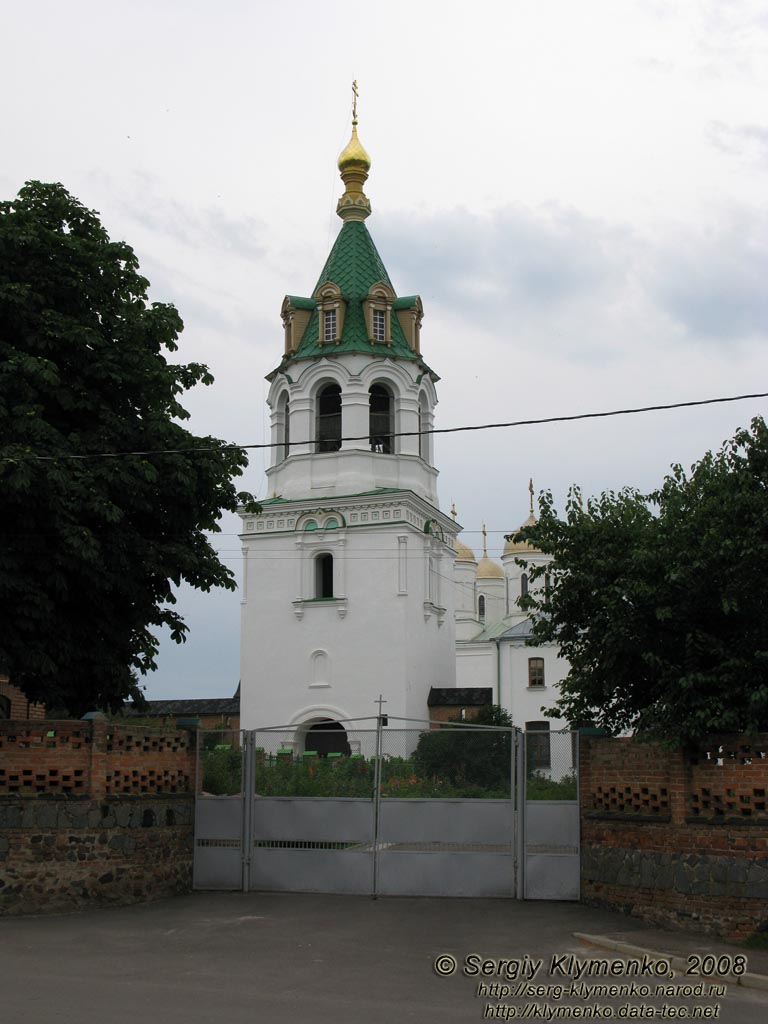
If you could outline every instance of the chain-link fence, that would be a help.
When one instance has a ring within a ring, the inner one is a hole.
[[[196,792],[198,796],[228,796],[242,793],[244,788],[244,765],[243,750],[245,734],[238,730],[223,729],[219,730],[202,730],[198,732],[197,761],[197,779]]]
[[[447,725],[432,727],[428,724],[401,727],[394,722],[381,728],[380,738],[374,721],[352,722],[257,730],[253,734],[252,791],[259,796],[371,797],[379,783],[382,798],[434,798],[505,799],[510,797],[517,735],[524,738],[527,800],[576,800],[577,792],[578,735],[570,732],[553,732],[543,729],[519,734],[517,730]],[[244,733],[236,730],[205,730],[198,735],[198,795],[220,796],[241,794],[245,787]]]
[[[526,800],[577,800],[578,733],[569,731],[552,732],[547,728],[526,731],[525,736],[526,766]]]
[[[324,728],[318,726],[257,730],[253,734],[253,792],[259,796],[372,797],[378,784],[382,798],[478,798],[507,799],[510,795],[514,741],[514,730],[461,727],[430,728],[429,724],[407,727],[383,726],[379,735],[374,723],[330,723]],[[232,730],[202,731],[199,742],[198,793],[202,795],[233,795],[243,792],[245,764],[241,734]]]

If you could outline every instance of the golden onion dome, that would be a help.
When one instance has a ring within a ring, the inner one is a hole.
[[[357,120],[353,120],[352,125],[352,134],[349,142],[339,156],[338,161],[338,167],[341,172],[352,168],[365,170],[366,172],[370,170],[371,162],[370,157],[358,139],[357,130]]]
[[[497,563],[493,561],[485,554],[479,562],[476,572],[476,579],[504,579],[505,575],[503,568]]]
[[[531,553],[540,553],[538,549],[525,541],[515,542],[511,539],[506,541],[503,553],[504,556]],[[526,520],[519,528],[520,529],[535,525],[536,519],[532,511]]]
[[[476,562],[475,556],[471,549],[456,538],[454,541],[455,561],[470,562]]]

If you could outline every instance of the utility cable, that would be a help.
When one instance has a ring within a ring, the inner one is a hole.
[[[585,413],[453,427],[437,428],[421,431],[406,431],[387,434],[386,438],[411,437],[540,425],[637,414],[727,403],[768,397],[768,393],[754,393],[741,395]],[[62,453],[54,455],[42,455],[26,453],[0,458],[0,462],[78,460],[103,458],[140,457],[160,455],[183,454],[293,447],[315,445],[316,441],[304,440],[272,443],[228,444],[182,448],[80,454]],[[370,434],[337,438],[339,443],[358,441],[370,442]]]

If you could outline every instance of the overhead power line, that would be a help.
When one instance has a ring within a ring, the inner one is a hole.
[[[741,395],[584,413],[443,428],[420,431],[404,431],[387,434],[387,438],[404,437],[413,437],[540,425],[638,414],[735,402],[768,397],[768,393],[753,393]],[[102,458],[143,457],[159,455],[204,453],[216,451],[255,450],[282,447],[294,447],[316,444],[314,440],[201,446],[194,447],[79,454],[67,453],[43,455],[28,453],[0,458],[1,462],[30,461],[84,460]],[[370,441],[370,434],[341,437],[338,442]]]

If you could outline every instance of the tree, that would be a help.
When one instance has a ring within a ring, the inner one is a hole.
[[[174,306],[147,301],[148,282],[138,274],[138,261],[129,245],[110,241],[95,212],[86,209],[60,185],[29,182],[14,201],[0,204],[0,665],[29,696],[77,714],[94,707],[116,709],[127,696],[142,701],[137,675],[154,669],[158,643],[153,627],[168,627],[175,642],[183,642],[187,627],[174,608],[173,587],[184,581],[199,589],[235,586],[231,572],[220,563],[204,531],[216,531],[221,512],[253,499],[235,491],[232,481],[247,463],[244,452],[212,437],[195,437],[178,422],[188,417],[178,397],[196,383],[211,384],[212,378],[204,364],[170,364],[164,353],[174,353],[182,322]]]
[[[532,583],[548,573],[551,585],[532,589],[526,604],[534,612],[534,642],[556,642],[570,665],[557,705],[550,714],[577,724],[591,722],[612,732],[629,729],[686,743],[717,733],[752,731],[768,728],[768,459],[768,428],[759,417],[714,454],[708,453],[687,474],[676,465],[658,490],[646,496],[632,489],[606,493],[582,506],[579,491],[570,490],[564,521],[555,512],[551,494],[541,495],[539,522],[515,534],[553,557],[551,565],[528,568]]]
[[[439,729],[422,733],[414,755],[414,761],[417,767],[428,776],[436,775],[455,785],[474,785],[487,790],[508,790],[510,785],[512,741],[510,732],[494,732],[488,729],[473,729],[472,726],[490,726],[511,729],[514,724],[508,712],[497,704],[480,708],[476,716],[470,722],[463,722],[458,716]]]

